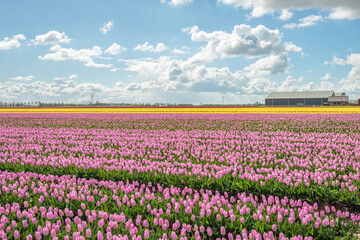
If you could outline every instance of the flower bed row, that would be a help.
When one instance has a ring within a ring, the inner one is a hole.
[[[257,197],[252,194],[240,193],[232,196],[227,193],[222,194],[210,190],[173,187],[164,187],[159,184],[132,182],[99,181],[95,179],[78,178],[68,175],[59,176],[38,174],[29,172],[6,172],[0,171],[0,236],[4,239],[46,239],[50,237],[64,239],[183,239],[204,239],[215,238],[238,239],[256,239],[260,237],[267,239],[333,239],[337,237],[352,237],[360,225],[360,215],[337,209],[333,206],[327,206],[321,211],[316,204],[309,204],[303,201],[271,196],[265,196]]]
[[[360,114],[168,114],[170,113],[163,114],[159,113],[153,114],[138,114],[134,113],[130,114],[93,113],[89,114],[79,113],[0,113],[0,125],[19,127],[66,128],[73,128],[118,129],[116,130],[129,129],[158,130],[165,129],[172,131],[177,130],[187,131],[200,130],[219,131],[217,130],[234,131],[250,130],[255,132],[272,131],[286,131],[304,133],[318,132],[341,133],[349,134],[353,133],[360,134],[359,123]]]
[[[157,115],[153,114],[147,115],[96,115],[80,114],[70,115],[46,114],[38,116],[23,114],[18,116],[0,115],[0,169],[10,171],[32,171],[41,173],[37,168],[46,166],[50,174],[74,174],[78,177],[94,177],[100,180],[131,180],[145,182],[152,181],[167,186],[189,187],[198,189],[202,188],[232,193],[243,192],[258,194],[285,196],[308,201],[327,201],[332,203],[342,200],[351,205],[360,206],[360,138],[359,129],[360,115],[264,115],[260,119],[259,115]],[[335,132],[335,126],[339,127]]]
[[[337,202],[342,199],[352,209],[360,207],[360,127],[360,115],[252,115],[138,114],[37,114],[0,114],[0,238],[43,239],[54,238],[97,239],[207,239],[212,238],[241,239],[276,239],[291,238],[296,239],[313,238],[317,239],[356,238],[359,227],[359,211],[349,212]],[[324,202],[330,202],[334,206],[323,207]]]

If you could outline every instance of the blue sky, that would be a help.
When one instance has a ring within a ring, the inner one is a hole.
[[[90,95],[94,93],[94,99],[103,102],[153,103],[159,102],[172,103],[221,103],[223,95],[226,103],[249,103],[257,101],[263,102],[266,95],[271,91],[332,90],[346,92],[352,100],[360,97],[360,0],[339,1],[335,0],[294,1],[276,0],[185,0],[81,1],[15,1],[3,1],[0,11],[0,101],[43,101],[86,102],[90,100]]]

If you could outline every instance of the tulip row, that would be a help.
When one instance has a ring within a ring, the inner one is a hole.
[[[165,186],[173,186],[226,191],[230,193],[244,192],[258,194],[285,196],[302,199],[310,202],[318,200],[336,202],[340,199],[351,205],[360,206],[360,162],[359,129],[360,115],[259,115],[188,115],[184,114],[164,115],[149,114],[127,115],[110,114],[106,115],[68,114],[9,115],[1,115],[0,169],[10,171],[31,171],[39,173],[43,171],[56,175],[73,174],[78,177],[95,178],[101,180],[128,180],[159,183]]]
[[[277,115],[273,114],[265,115],[248,114],[240,115],[152,114],[11,114],[0,114],[0,238],[11,238],[46,239],[50,238],[99,239],[206,239],[210,238],[245,239],[281,239],[285,238],[302,239],[306,238],[331,239],[338,237],[356,238],[359,226],[359,211],[348,211],[340,204],[332,204],[342,199],[351,210],[360,207],[360,144],[360,115]],[[323,207],[325,201],[335,206]]]
[[[119,129],[117,130],[128,129],[159,130],[166,129],[172,131],[178,130],[185,131],[201,130],[216,131],[221,130],[230,131],[237,131],[250,130],[255,132],[282,131],[288,131],[297,133],[326,132],[331,133],[360,134],[359,123],[360,114],[163,114],[159,113],[155,114],[128,114],[94,113],[90,114],[78,113],[14,113],[8,114],[4,113],[0,113],[0,124],[4,124],[8,126],[18,127],[68,128],[72,128]]]
[[[29,172],[6,172],[0,171],[0,239],[46,239],[50,237],[54,239],[202,239],[216,238],[237,239],[332,239],[336,237],[353,237],[360,225],[360,215],[337,209],[333,206],[326,206],[320,209],[316,203],[312,204],[299,200],[269,196],[256,197],[252,194],[240,193],[232,196],[227,193],[222,194],[208,190],[172,187],[164,187],[159,184],[155,185],[151,183],[102,181],[91,179],[78,178],[68,175],[59,176],[38,174]]]

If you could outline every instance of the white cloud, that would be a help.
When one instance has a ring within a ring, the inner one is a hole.
[[[74,80],[72,79],[77,79],[78,77],[78,75],[76,74],[71,74],[69,77],[69,79]]]
[[[113,43],[110,47],[105,50],[105,53],[108,53],[112,55],[117,55],[127,50],[126,48],[121,46],[121,45],[114,43]]]
[[[22,40],[26,40],[26,37],[22,34],[17,34],[10,38],[9,37],[5,37],[4,39],[0,41],[0,51],[3,50],[9,50],[15,48],[19,48],[21,46],[21,42]]]
[[[55,45],[48,50],[52,53],[48,53],[43,56],[38,56],[39,59],[43,60],[64,61],[69,60],[73,60],[83,62],[85,66],[89,67],[104,68],[108,68],[112,67],[112,64],[107,64],[95,63],[93,59],[93,58],[100,57],[102,54],[100,47],[96,46],[90,49],[80,49],[78,50],[70,48],[63,48],[59,45]]]
[[[348,55],[346,59],[342,59],[335,56],[333,56],[333,60],[324,62],[325,65],[338,65],[342,66],[349,65],[351,66],[351,70],[348,73],[346,77],[341,79],[338,83],[337,87],[338,91],[346,92],[347,94],[352,95],[358,98],[360,94],[360,54],[356,53],[351,53],[353,54]],[[333,79],[329,72],[323,77],[321,78],[322,82],[322,84],[332,84],[332,83],[328,81]]]
[[[134,93],[126,89],[131,85],[118,82],[111,86],[106,86],[102,84],[98,83],[85,82],[79,83],[74,80],[71,75],[70,77],[56,77],[49,81],[21,82],[21,81],[0,83],[0,94],[2,97],[2,101],[8,101],[12,100],[21,101],[43,101],[45,102],[52,101],[77,102],[90,102],[90,95],[94,93],[94,101],[99,100],[103,102],[133,102],[139,95],[138,93]]]
[[[271,14],[275,12],[280,11],[291,9],[296,10],[319,9],[326,11],[330,11],[328,18],[333,19],[353,19],[360,18],[360,1],[356,0],[348,0],[344,1],[334,0],[299,0],[295,1],[281,0],[218,0],[219,4],[231,5],[237,8],[240,7],[247,10],[251,10],[251,17],[260,17],[266,14]]]
[[[209,33],[202,31],[200,31],[198,26],[189,27],[183,29],[184,32],[188,32],[191,36],[191,41],[204,41],[208,44],[199,52],[189,59],[189,61],[196,62],[208,62],[213,60],[218,57],[224,58],[240,56],[251,57],[255,57],[270,53],[274,51],[278,51],[280,47],[281,37],[279,30],[271,30],[262,25],[259,25],[253,29],[251,26],[242,24],[234,26],[232,33],[228,33],[223,31],[216,31]]]
[[[302,48],[297,46],[291,42],[285,42],[284,44],[284,48],[286,52],[301,52],[303,49]]]
[[[18,76],[11,78],[10,79],[10,80],[19,81],[30,81],[36,77],[32,75],[27,75],[29,76]]]
[[[290,91],[288,92],[297,91],[314,91],[316,90],[321,91],[328,90],[332,90],[336,89],[334,84],[328,81],[322,81],[319,83],[309,82],[305,83],[303,77],[296,78],[292,75],[288,75],[284,81],[280,83],[272,82],[272,83],[268,85],[268,91]]]
[[[60,33],[60,32],[53,30],[45,34],[39,35],[36,36],[34,40],[32,40],[33,44],[38,45],[61,44],[59,43],[68,43],[72,40],[65,34],[65,32]]]
[[[164,43],[158,43],[156,47],[153,47],[155,46],[149,44],[149,42],[145,42],[144,44],[139,44],[133,49],[135,50],[142,51],[157,52],[161,52],[165,51],[169,49]]]
[[[154,81],[154,84],[147,84],[147,89],[151,87],[160,89],[165,92],[186,92],[190,91],[195,92],[240,92],[242,87],[245,83],[245,75],[240,71],[233,73],[227,68],[221,68],[207,67],[203,65],[188,63],[190,62],[163,56],[157,59],[150,58],[144,59],[123,60],[127,66],[125,70],[138,73],[139,77],[148,81]],[[132,90],[141,89],[141,84],[138,84],[131,87]]]
[[[319,80],[328,81],[332,79],[332,77],[330,73],[327,73]]]
[[[317,23],[316,22],[324,21],[323,17],[320,15],[312,15],[305,17],[306,18],[299,19],[300,23],[298,23],[297,27],[299,28],[313,26]]]
[[[112,28],[114,26],[114,22],[112,21],[108,21],[108,22],[103,24],[103,25],[100,29],[100,30],[103,34],[107,34]]]
[[[359,5],[352,9],[351,8],[343,7],[336,7],[333,12],[329,14],[327,18],[332,19],[337,19],[335,20],[342,19],[347,19],[351,20],[356,19],[360,17],[360,14]],[[359,3],[359,1],[356,2]]]
[[[150,81],[146,81],[139,83],[131,83],[125,86],[125,89],[129,91],[138,91],[147,92],[152,90],[155,89],[160,88],[156,85],[155,81],[151,80]]]
[[[283,28],[288,29],[293,29],[297,27],[297,24],[295,23],[290,23],[283,25]]]
[[[347,56],[346,64],[351,65],[352,67],[346,78],[340,80],[341,88],[342,91],[347,91],[352,93],[356,93],[356,95],[360,95],[360,54],[351,54]]]
[[[262,58],[258,60],[254,63],[244,68],[244,70],[250,72],[248,73],[250,77],[254,77],[266,75],[282,73],[283,72],[288,68],[289,64],[289,59],[287,53],[283,52],[283,53],[275,55],[271,55],[267,57]]]
[[[293,17],[293,13],[291,12],[287,9],[283,9],[281,12],[281,15],[279,17],[280,20],[285,21],[289,20],[290,19]]]
[[[189,51],[185,51],[180,49],[174,48],[171,52],[175,54],[184,54],[189,53]]]
[[[194,94],[195,89],[190,91],[184,92],[164,91],[165,87],[174,87],[170,82],[165,86],[160,86],[158,81],[146,79],[143,82],[135,80],[126,83],[120,81],[108,86],[97,83],[86,82],[79,83],[67,77],[57,77],[50,81],[20,82],[0,82],[0,93],[3,102],[8,101],[18,101],[65,102],[69,103],[73,102],[84,103],[89,103],[91,94],[94,94],[94,101],[106,102],[145,103],[153,102],[188,103],[196,102],[217,103],[221,100],[221,94],[213,91],[211,93],[201,92]],[[239,94],[235,91],[231,91],[235,94],[228,94],[226,99],[230,101]],[[241,99],[245,104],[249,100],[248,96],[242,96]],[[201,68],[199,71],[202,72]]]
[[[324,22],[324,18],[320,15],[311,15],[304,18],[300,19],[299,18],[299,23],[290,23],[283,25],[283,28],[288,29],[301,28],[308,27],[316,25],[317,22]]]
[[[346,60],[339,58],[335,56],[334,55],[332,61],[326,61],[325,60],[324,65],[339,65],[343,66],[347,64]]]
[[[194,0],[167,0],[169,1],[165,0],[160,0],[161,3],[167,3],[174,6],[179,6],[188,4],[193,3]]]
[[[139,78],[147,81],[153,81],[155,84],[147,84],[146,89],[155,88],[165,92],[198,92],[239,93],[264,94],[270,89],[278,86],[264,76],[285,72],[288,69],[290,60],[286,51],[301,51],[301,48],[292,43],[281,44],[281,33],[277,30],[271,30],[261,25],[253,28],[247,25],[239,25],[234,27],[234,30],[230,33],[222,31],[216,31],[208,33],[200,30],[197,26],[185,28],[182,31],[189,33],[192,41],[206,42],[205,46],[201,47],[199,52],[185,60],[174,59],[168,56],[163,56],[156,59],[152,58],[125,60],[119,60],[127,64],[125,70],[137,73]],[[205,64],[219,58],[239,57],[240,55],[246,59],[250,59],[262,57],[250,65],[241,70],[233,72],[228,68],[207,67]],[[128,88],[133,91],[143,89],[141,83],[137,83]],[[151,48],[147,42],[143,45],[139,45],[136,47],[143,49]]]
[[[297,84],[302,82],[303,81],[303,77],[301,77],[298,79],[297,79],[293,76],[292,75],[288,75],[286,78],[277,89],[277,91],[294,91],[298,90],[299,86]]]
[[[274,74],[282,72],[287,68],[288,62],[287,54],[283,53],[279,55],[272,55],[266,58],[258,60],[255,64],[250,66],[242,71],[231,72],[229,68],[224,68],[208,67],[202,64],[165,57],[161,57],[157,59],[149,58],[145,59],[123,60],[127,66],[125,70],[138,73],[140,79],[144,79],[155,82],[150,85],[148,83],[146,88],[148,91],[150,87],[157,88],[164,92],[183,92],[181,93],[192,92],[202,93],[211,92],[215,93],[250,94],[265,94],[272,89],[278,86],[275,83],[263,76],[265,75]],[[141,89],[144,90],[141,83],[137,83],[132,85],[129,89],[136,91]]]
[[[121,68],[111,68],[110,71],[112,72],[116,72],[122,70]]]

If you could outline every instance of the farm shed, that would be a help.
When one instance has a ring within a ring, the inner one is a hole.
[[[344,93],[334,93],[333,95],[329,97],[328,101],[330,105],[347,105],[349,101],[349,97]]]
[[[302,106],[323,105],[329,105],[329,97],[331,96],[335,96],[335,95],[334,91],[304,91],[300,92],[272,92],[266,97],[265,101],[265,105],[268,106]]]

